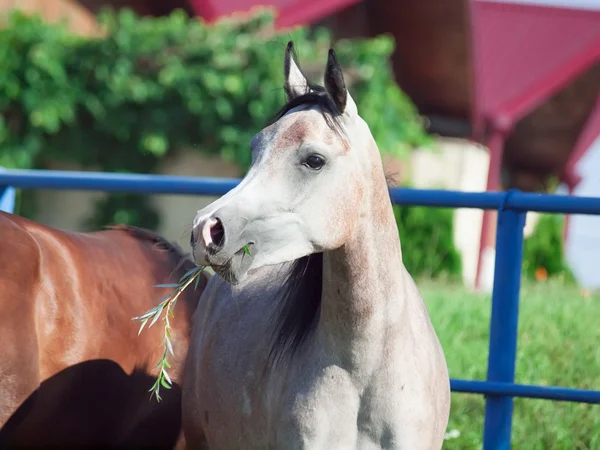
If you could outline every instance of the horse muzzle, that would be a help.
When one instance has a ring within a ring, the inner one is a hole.
[[[193,254],[196,264],[211,267],[227,281],[235,284],[243,278],[249,269],[254,258],[253,252],[255,246],[253,242],[245,242],[240,234],[229,228],[237,228],[235,223],[230,227],[226,226],[226,221],[217,216],[213,216],[199,220],[192,230],[190,242],[193,250]]]

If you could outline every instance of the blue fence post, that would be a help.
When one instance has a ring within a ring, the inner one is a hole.
[[[505,202],[514,191],[509,191],[498,211],[496,241],[496,252],[491,317],[487,381],[513,383],[515,374],[520,286],[523,250],[523,234],[526,212],[505,209]],[[511,446],[511,436],[513,405],[513,398],[506,396],[486,396],[483,450],[509,450]]]
[[[14,188],[10,186],[0,186],[0,211],[2,211],[10,213],[14,213],[16,194],[16,192]],[[7,170],[0,166],[0,171],[4,171]]]

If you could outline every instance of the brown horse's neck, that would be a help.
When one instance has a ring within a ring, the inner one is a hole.
[[[401,254],[400,242],[384,175],[379,161],[379,167],[375,166],[372,188],[355,232],[345,245],[338,249],[324,254],[323,269],[323,292],[319,325],[319,333],[326,345],[330,343],[339,354],[342,364],[347,364],[351,366],[364,365],[365,358],[376,357],[380,352],[374,351],[382,345],[387,330],[398,322],[403,306],[404,273]]]

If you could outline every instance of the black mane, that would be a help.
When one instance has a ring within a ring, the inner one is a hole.
[[[273,332],[269,357],[269,365],[293,356],[315,329],[318,322],[322,298],[323,268],[323,253],[315,253],[295,260],[291,263],[291,267],[282,283],[278,297],[279,303],[272,318]]]

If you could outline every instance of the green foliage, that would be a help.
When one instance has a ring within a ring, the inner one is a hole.
[[[30,17],[18,12],[10,13],[0,34],[0,165],[15,168],[45,167],[48,161],[74,162],[96,170],[150,173],[156,170],[158,162],[174,149],[184,147],[215,155],[238,164],[243,173],[250,163],[249,142],[284,102],[282,61],[286,40],[294,39],[305,72],[322,74],[332,38],[326,30],[297,29],[283,36],[272,36],[273,16],[264,10],[244,21],[225,20],[210,26],[196,19],[188,19],[180,10],[159,18],[138,17],[127,9],[118,12],[106,11],[98,18],[105,31],[103,38],[84,38],[71,35],[64,27],[46,24],[37,17]],[[411,147],[429,143],[413,106],[393,81],[389,58],[394,46],[391,37],[381,36],[373,39],[336,42],[338,56],[346,71],[349,88],[383,153],[405,156]],[[96,225],[125,218],[132,223],[153,228],[158,224],[145,197],[132,201],[122,197],[103,202],[91,221]]]
[[[402,245],[403,262],[410,275],[416,278],[424,277],[433,279],[443,277],[447,279],[460,279],[462,270],[462,262],[461,257],[454,244],[453,235],[453,209],[443,208],[433,208],[417,206],[394,206],[394,212]]]
[[[550,214],[544,214],[540,218],[532,234],[524,240],[523,257],[523,272],[526,278],[532,280],[536,280],[536,271],[539,269],[545,269],[548,277],[560,277],[569,282],[574,282],[574,277],[567,265],[564,257],[562,233],[564,217],[562,216]]]

